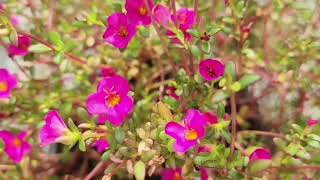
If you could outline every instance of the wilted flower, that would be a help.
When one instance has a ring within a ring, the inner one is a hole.
[[[100,140],[95,141],[93,145],[95,148],[96,146],[97,151],[102,154],[103,153],[109,148],[109,144],[107,140],[103,139],[98,139]]]
[[[169,10],[164,6],[160,5],[156,5],[156,6],[153,11],[153,15],[155,22],[166,28],[169,28],[169,25],[171,22],[170,16],[171,17]]]
[[[111,44],[117,48],[121,49],[126,48],[128,44],[135,34],[136,32],[136,25],[132,23],[129,23],[129,22],[126,15],[122,13],[115,13],[108,17],[108,26],[103,36],[106,42]]]
[[[31,44],[31,38],[28,36],[19,35],[18,38],[18,42],[17,46],[12,44],[8,46],[8,53],[9,57],[20,56],[26,56],[29,52],[28,50]]]
[[[107,119],[114,125],[117,126],[122,125],[125,119],[127,118],[128,114],[132,112],[133,108],[133,98],[128,95],[129,89],[129,85],[126,79],[117,75],[112,77],[108,77],[100,81],[96,93],[90,95],[87,100],[87,108],[89,113],[101,115],[102,114],[106,114]]]
[[[17,87],[17,80],[15,76],[9,73],[7,69],[0,69],[0,99],[2,99],[10,97],[11,93],[12,90]]]
[[[183,180],[184,178],[182,176],[182,169],[180,168],[174,168],[176,169],[170,168],[165,168],[162,173],[162,180]]]
[[[219,60],[215,59],[205,59],[207,60],[202,60],[199,65],[199,70],[200,74],[205,80],[210,81],[216,80],[223,76],[224,75],[224,71],[225,67],[224,66]]]
[[[202,139],[205,135],[206,118],[197,110],[191,109],[189,109],[184,119],[184,126],[183,126],[178,123],[174,122],[170,122],[166,125],[165,129],[165,133],[170,136],[176,140],[174,144],[174,150],[177,152],[185,152],[189,150],[197,144],[197,141]]]
[[[175,93],[176,88],[172,86],[170,86],[166,88],[166,93],[171,97],[177,100],[179,100],[180,97]]]
[[[310,119],[307,121],[307,125],[310,127],[312,127],[320,123],[320,121],[314,119]]]
[[[74,143],[77,139],[74,135],[68,128],[62,119],[57,111],[53,110],[49,112],[48,112],[45,118],[45,124],[40,131],[40,146],[46,146],[53,143],[61,143],[66,145],[70,145]]]
[[[146,5],[144,0],[126,0],[125,7],[126,11],[127,9],[127,14],[129,21],[138,25],[144,25],[146,26],[151,24],[151,17],[149,12],[148,11],[148,6]],[[153,5],[152,0],[148,0],[148,3],[151,10],[153,7]]]
[[[11,159],[17,164],[27,155],[31,152],[31,148],[30,144],[25,141],[26,135],[27,137],[27,132],[23,132],[18,135],[17,136],[8,131],[2,130],[4,131],[0,131],[0,138],[2,138],[4,142],[5,146],[5,147],[4,151],[6,152],[10,159]]]

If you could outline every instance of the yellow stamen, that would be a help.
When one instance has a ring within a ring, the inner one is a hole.
[[[21,147],[22,143],[20,139],[19,138],[15,138],[12,143],[13,143],[14,146],[18,148],[19,147]]]
[[[196,131],[192,129],[190,130],[188,130],[185,136],[186,139],[191,141],[192,140],[196,140],[198,137],[198,135]]]
[[[146,16],[147,14],[147,9],[144,7],[140,7],[139,10],[139,14],[143,16]]]
[[[123,37],[125,38],[126,36],[127,38],[128,32],[127,30],[126,27],[122,26],[120,29],[120,33],[119,34]]]
[[[0,81],[0,92],[4,92],[8,90],[8,85],[6,81]]]
[[[174,175],[174,180],[181,180],[181,176],[179,172],[175,172]]]
[[[117,105],[119,104],[121,99],[119,95],[115,94],[111,94],[107,97],[106,102],[106,104],[111,108],[113,108]]]

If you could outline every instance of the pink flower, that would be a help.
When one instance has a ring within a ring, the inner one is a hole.
[[[314,119],[310,119],[307,121],[307,125],[310,127],[312,127],[318,124],[319,124],[320,121]]]
[[[174,150],[177,152],[185,152],[189,150],[197,144],[198,140],[201,140],[205,135],[206,118],[197,110],[191,109],[189,109],[184,119],[184,126],[181,125],[175,122],[170,122],[166,125],[165,129],[165,133],[170,136],[176,140],[174,144]]]
[[[170,14],[169,10],[164,6],[160,5],[156,5],[156,6],[153,11],[153,15],[155,22],[168,29],[169,27],[170,22],[171,24]]]
[[[102,154],[103,153],[109,148],[109,144],[107,140],[102,139],[98,139],[100,140],[95,141],[93,145],[95,148],[96,146],[97,151]]]
[[[15,15],[12,15],[11,17],[11,21],[12,25],[15,25],[13,26],[18,27],[20,23],[19,17]]]
[[[210,81],[216,80],[223,76],[224,75],[224,71],[225,67],[224,66],[219,60],[215,59],[205,59],[207,60],[202,60],[199,65],[199,70],[200,74],[205,80]]]
[[[126,0],[125,7],[125,8],[127,11],[127,15],[129,20],[133,23],[138,25],[142,25],[147,26],[151,24],[151,17],[149,12],[148,11],[148,5],[146,5],[144,0]],[[152,0],[147,0],[151,10],[153,7],[153,5]]]
[[[15,76],[9,73],[7,69],[0,69],[0,99],[3,99],[7,98],[11,96],[11,91],[17,87],[17,80]]]
[[[182,169],[180,168],[174,168],[176,169],[170,168],[165,168],[162,173],[162,180],[183,180],[184,178],[182,176]]]
[[[104,77],[109,77],[113,76],[117,74],[115,70],[114,69],[110,67],[111,68],[102,68],[101,71],[101,75]]]
[[[251,153],[249,162],[252,163],[258,160],[271,160],[271,155],[269,149],[257,148],[259,149],[257,149],[253,152]]]
[[[28,50],[31,44],[31,38],[28,36],[19,35],[18,38],[18,45],[12,45],[12,44],[8,46],[8,53],[9,57],[20,56],[26,56],[29,52]]]
[[[171,97],[177,100],[179,100],[180,97],[175,93],[176,88],[172,86],[170,86],[166,88],[166,93]]]
[[[199,18],[196,13],[192,10],[190,10],[187,8],[180,8],[176,13],[176,18],[173,14],[171,17],[172,21],[177,23],[178,25],[179,23],[179,29],[186,31],[187,30],[193,28],[193,26],[199,22]]]
[[[204,117],[205,117],[208,124],[217,124],[218,122],[218,118],[215,114],[208,112],[206,113],[204,113]]]
[[[101,115],[102,114],[106,114],[107,119],[115,126],[119,126],[123,124],[129,113],[133,112],[133,98],[128,95],[129,89],[129,84],[126,79],[118,75],[112,77],[108,77],[100,81],[99,86],[98,84],[97,92],[90,95],[87,100],[87,109],[89,113]]]
[[[5,9],[5,4],[1,2],[0,3],[0,11],[6,10]]]
[[[133,38],[136,32],[136,25],[128,22],[127,16],[125,14],[121,13],[115,13],[108,17],[108,26],[103,36],[103,37],[107,43],[111,44],[115,47],[121,49],[122,49],[126,48],[131,39]]]
[[[74,137],[73,137],[71,132],[66,125],[62,119],[57,111],[53,110],[48,112],[45,118],[45,124],[40,131],[40,146],[44,147],[50,144],[57,143],[62,143],[68,145],[72,144],[74,141]]]
[[[27,133],[28,132],[23,132],[21,133],[17,136],[8,131],[2,130],[4,131],[0,131],[0,138],[2,138],[5,144],[5,148],[4,151],[6,152],[10,159],[12,159],[16,164],[20,163],[23,158],[30,153],[31,153],[31,148],[30,144],[25,141],[25,140]]]

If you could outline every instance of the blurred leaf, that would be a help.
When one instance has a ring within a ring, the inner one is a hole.
[[[162,119],[166,120],[164,121],[169,121],[173,120],[173,116],[171,112],[165,104],[160,101],[157,104],[158,111]]]
[[[267,168],[271,165],[271,160],[258,160],[254,161],[255,162],[249,164],[249,171],[252,173],[256,173],[263,170]]]
[[[238,81],[241,85],[241,90],[246,88],[250,85],[261,79],[261,77],[257,75],[251,74],[247,74],[243,76],[242,76],[240,80]]]
[[[103,154],[101,158],[103,161],[108,161],[111,155],[111,151],[110,150],[106,150]]]
[[[53,50],[48,47],[44,45],[39,43],[40,44],[31,45],[28,50],[31,52],[38,53],[42,53],[50,51],[51,51]]]
[[[214,103],[216,103],[226,99],[230,96],[226,91],[220,90],[218,91],[214,94],[213,99],[212,99]]]
[[[197,60],[200,59],[201,53],[200,48],[199,50],[198,46],[195,45],[191,45],[190,48],[192,54]]]
[[[71,131],[74,132],[79,132],[78,128],[77,127],[74,123],[70,117],[68,120],[68,125]]]
[[[201,36],[200,32],[196,29],[189,29],[186,31],[194,37],[199,38]]]
[[[125,133],[123,129],[121,128],[116,128],[115,133],[115,138],[118,143],[122,144],[125,137]]]
[[[210,42],[204,42],[202,45],[202,50],[205,52],[203,53],[210,54],[211,50],[211,46]]]
[[[146,167],[144,163],[141,161],[139,161],[135,163],[134,168],[134,174],[136,179],[139,180],[144,180],[145,178]]]
[[[225,72],[225,74],[227,74],[231,76],[233,81],[237,80],[236,79],[236,68],[235,64],[231,61],[226,65]]]
[[[221,103],[218,103],[217,115],[219,119],[222,119],[224,117],[225,113],[225,109],[224,104],[220,102]]]
[[[79,149],[83,152],[87,151],[86,150],[86,146],[85,143],[83,139],[82,138],[79,142]]]

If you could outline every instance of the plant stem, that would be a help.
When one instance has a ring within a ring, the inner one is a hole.
[[[102,171],[103,173],[104,169],[109,163],[103,162],[102,161],[98,163],[94,168],[84,179],[85,180],[90,180],[101,173]]]
[[[262,131],[254,130],[245,130],[243,131],[239,131],[238,133],[239,135],[244,134],[250,134],[259,135],[268,136],[281,138],[285,138],[285,136],[283,134],[271,132]]]
[[[236,105],[236,98],[234,92],[231,96],[230,100],[231,106],[232,125],[232,130],[231,128],[232,134],[231,151],[230,155],[230,159],[232,159],[234,152],[236,140],[236,126],[237,122],[236,118],[237,114]]]

